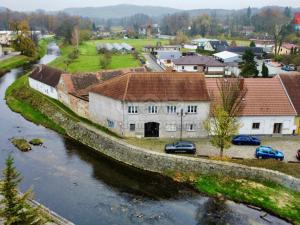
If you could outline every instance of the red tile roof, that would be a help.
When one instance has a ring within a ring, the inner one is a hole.
[[[46,65],[38,65],[32,72],[29,76],[31,78],[40,82],[48,85],[54,87],[56,87],[59,82],[61,75],[64,72],[55,68],[50,67]]]
[[[185,56],[178,59],[173,60],[173,63],[176,65],[201,65],[219,67],[225,67],[225,65],[217,60],[210,56],[202,56],[194,55],[192,56]]]
[[[151,73],[147,72],[148,73],[129,73],[109,80],[92,88],[91,92],[95,93],[115,99],[123,101],[198,101],[209,101],[209,97],[205,83],[204,75],[200,73],[186,73],[164,72]]]
[[[288,115],[292,116],[297,114],[296,113],[281,83],[280,79],[262,78],[244,78],[244,86],[247,90],[245,101],[243,101],[239,115],[244,116],[281,116]],[[211,95],[218,96],[218,92],[217,79],[224,79],[222,78],[206,78],[206,82],[208,90]]]
[[[280,78],[282,81],[295,109],[298,115],[300,115],[300,73],[296,73],[292,74],[279,74]]]

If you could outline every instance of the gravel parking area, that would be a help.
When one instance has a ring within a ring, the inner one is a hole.
[[[280,137],[261,137],[262,145],[269,146],[273,147],[274,149],[281,150],[285,155],[285,161],[298,161],[296,158],[296,152],[300,147],[300,136],[284,136]],[[138,139],[135,138],[131,139],[127,139],[126,141],[131,144],[146,148],[151,150],[160,152],[164,152],[164,148],[165,144],[175,142],[179,140],[171,139]],[[252,159],[255,158],[255,150],[258,146],[239,146],[233,145],[228,149],[224,150],[224,155],[231,157],[236,157],[248,159]],[[189,140],[196,144],[197,148],[197,155],[218,156],[220,150],[211,145],[208,138],[202,139],[193,139]]]

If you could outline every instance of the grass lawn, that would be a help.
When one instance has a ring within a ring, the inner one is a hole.
[[[31,58],[26,56],[21,55],[17,55],[7,59],[0,61],[0,71],[7,71],[11,69],[19,67],[25,64],[30,62],[31,60]]]
[[[102,40],[100,41],[87,41],[80,45],[80,54],[78,58],[73,62],[69,65],[67,71],[72,73],[81,72],[95,72],[101,70],[100,65],[100,56],[96,50],[96,43],[105,42],[105,43],[110,42],[117,42],[121,43],[129,40]],[[114,54],[112,57],[112,61],[109,69],[129,68],[132,67],[139,67],[140,65],[139,61],[134,58],[131,54]],[[68,55],[73,50],[73,46],[67,45],[66,46],[62,46],[61,50],[63,54],[48,65],[65,70],[66,66],[64,62]],[[140,48],[146,44],[145,40],[141,41],[137,40],[134,40]]]
[[[221,194],[227,198],[239,202],[241,202],[257,206],[262,208],[269,212],[274,213],[284,218],[290,219],[292,221],[296,224],[300,225],[300,193],[292,191],[286,188],[276,184],[269,182],[258,182],[242,179],[238,179],[229,177],[219,176],[200,176],[202,175],[196,177],[194,183],[196,187],[199,191],[215,197]]]

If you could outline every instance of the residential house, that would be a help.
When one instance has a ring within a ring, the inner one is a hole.
[[[176,73],[172,72],[168,73],[164,72],[149,73],[132,73],[132,72],[114,78],[93,87],[89,93],[89,111],[90,117],[94,122],[98,123],[123,136],[132,137],[150,137],[173,138],[179,138],[181,131],[184,138],[201,137],[207,135],[203,127],[203,123],[207,118],[209,114],[210,104],[209,97],[203,74],[199,73]]]
[[[223,41],[216,40],[212,41],[209,41],[205,44],[204,49],[204,50],[209,51],[220,52],[226,50],[229,46],[227,42],[228,41]]]
[[[182,46],[180,45],[161,45],[157,44],[156,46],[152,45],[148,45],[143,47],[143,51],[145,52],[154,53],[156,51],[181,51]]]
[[[209,41],[220,41],[217,39],[212,39],[202,38],[198,38],[200,39],[195,39],[191,41],[192,46],[193,45],[196,45],[198,49],[204,50],[204,49],[206,45]]]
[[[0,31],[0,44],[6,46],[10,46],[15,38],[15,35],[13,31]]]
[[[296,134],[300,134],[300,88],[300,73],[296,73],[292,74],[281,74],[275,77],[276,78],[280,79],[283,84],[288,95],[290,99],[297,114],[296,118],[295,119],[295,132]]]
[[[235,53],[241,55],[243,55],[247,49],[250,49],[256,57],[262,57],[264,54],[263,48],[259,47],[252,47],[242,46],[239,46],[235,47],[229,47],[225,50],[227,51]]]
[[[57,99],[58,99],[57,86],[59,82],[60,78],[63,73],[63,71],[44,65],[38,65],[29,76],[29,83],[30,87],[52,98]]]
[[[260,47],[264,49],[262,50],[267,53],[272,53],[274,46],[275,45],[273,40],[269,39],[251,39],[249,40],[254,42],[256,47]]]
[[[293,134],[294,129],[294,121],[296,112],[280,80],[281,79],[257,78],[245,78],[240,81],[241,88],[245,88],[247,91],[245,96],[242,101],[241,109],[238,115],[238,119],[241,125],[239,130],[239,134],[254,135],[276,135],[280,134],[289,135]],[[220,96],[217,82],[218,78],[206,78],[207,87],[212,101],[218,101]],[[218,79],[224,79],[223,77]]]
[[[281,47],[279,49],[278,54],[283,55],[289,55],[293,52],[299,52],[300,47],[297,45],[289,43],[283,43]],[[273,48],[273,53],[275,53],[275,48]]]
[[[255,27],[253,26],[243,26],[242,30],[240,32],[242,35],[247,36],[248,36],[254,33],[255,29]]]
[[[241,56],[241,55],[234,53],[226,51],[222,51],[224,52],[221,52],[213,54],[214,57],[225,64],[225,75],[233,75],[238,76],[240,73],[239,63],[242,61]]]
[[[156,50],[154,53],[154,55],[156,58],[158,64],[164,68],[168,67],[173,65],[173,61],[182,57],[182,53],[180,51],[176,50],[162,51],[164,50]]]
[[[201,56],[196,55],[192,56],[185,56],[181,58],[173,60],[174,68],[177,72],[203,72],[207,75],[224,75],[225,68],[225,64],[222,63],[210,56]]]

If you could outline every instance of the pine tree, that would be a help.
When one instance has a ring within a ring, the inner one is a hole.
[[[269,72],[268,68],[265,64],[263,61],[262,70],[261,72],[263,77],[268,77],[269,76]]]
[[[247,49],[246,49],[244,54],[242,58],[243,62],[241,64],[241,76],[246,77],[250,77],[257,76],[259,72],[257,69],[257,64],[254,59],[254,55],[251,49],[249,48]]]
[[[5,222],[5,225],[37,225],[44,224],[45,220],[44,222],[39,216],[39,209],[31,207],[27,202],[32,196],[31,190],[29,190],[23,195],[21,197],[18,191],[18,186],[22,180],[21,175],[14,166],[14,161],[12,156],[9,156],[6,161],[6,166],[3,171],[3,179],[2,183],[0,187],[0,195],[4,196],[0,203],[1,207],[0,212],[0,216],[4,218]]]

